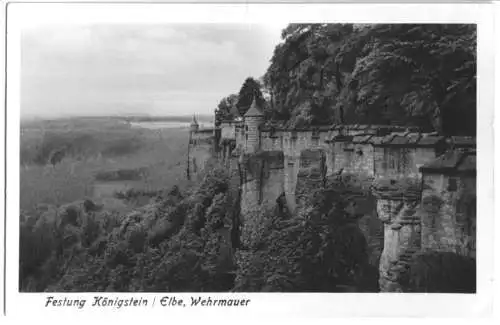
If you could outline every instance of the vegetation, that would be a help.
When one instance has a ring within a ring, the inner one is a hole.
[[[237,118],[240,114],[236,107],[238,100],[238,94],[232,94],[223,98],[219,103],[215,113],[216,118],[216,122],[220,124],[221,121],[225,119],[230,120]]]
[[[223,170],[214,169],[204,179],[199,187],[185,196],[175,187],[169,192],[141,210],[122,216],[105,212],[88,200],[71,204],[38,216],[25,217],[21,224],[20,287],[22,291],[210,291],[230,290],[232,284],[230,271],[232,266],[230,251],[223,249],[231,246],[219,233],[227,224],[226,209],[227,176]]]
[[[51,159],[55,153],[61,153],[58,163],[65,158],[72,158],[76,160],[83,160],[92,157],[102,156],[111,158],[128,155],[135,153],[146,144],[144,140],[143,133],[138,129],[132,131],[127,125],[116,122],[112,125],[109,121],[97,122],[80,122],[62,120],[58,122],[52,121],[41,121],[22,127],[20,161],[22,165],[38,165],[43,166],[47,164],[52,164]]]
[[[366,286],[367,279],[361,279],[363,272],[367,270],[368,255],[366,251],[367,246],[365,238],[357,226],[352,216],[347,213],[346,204],[341,197],[323,189],[318,189],[310,196],[308,207],[295,216],[286,215],[277,213],[267,219],[262,235],[248,251],[241,254],[235,287],[235,291],[324,292],[342,291],[341,287],[352,286],[361,291],[370,291],[377,288],[376,278],[372,278],[371,287]]]
[[[261,90],[261,86],[259,82],[254,79],[250,77],[245,80],[242,86],[238,95],[238,100],[236,104],[239,112],[240,116],[243,116],[250,107],[254,99],[259,107],[264,107],[265,101],[262,94]]]
[[[410,262],[409,269],[403,281],[405,291],[410,292],[422,292],[437,293],[441,292],[452,293],[476,293],[476,263],[475,259],[469,258],[450,252],[425,252],[416,254]]]
[[[270,94],[268,104],[262,105],[268,118],[285,124],[291,128],[329,123],[366,124],[396,124],[421,127],[423,129],[453,135],[475,135],[476,103],[476,25],[386,24],[359,25],[347,24],[291,24],[282,31],[282,42],[276,47],[269,67],[263,78],[263,91]]]
[[[23,215],[21,224],[20,287],[22,291],[228,291],[338,291],[341,284],[357,285],[357,278],[366,263],[366,244],[363,236],[347,215],[342,202],[323,191],[317,191],[311,199],[310,209],[295,217],[278,208],[268,209],[261,235],[250,245],[238,253],[247,255],[247,267],[242,260],[235,262],[233,256],[234,250],[230,232],[233,227],[235,209],[239,207],[236,196],[230,193],[229,177],[225,169],[213,167],[198,186],[182,193],[177,186],[168,191],[157,192],[151,203],[128,214],[110,213],[90,200],[79,201],[30,216]],[[138,192],[130,191],[127,195],[134,196]]]

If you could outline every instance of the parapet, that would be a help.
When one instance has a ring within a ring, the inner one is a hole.
[[[446,145],[445,137],[433,134],[417,133],[409,133],[402,135],[392,133],[382,137],[372,137],[371,142],[373,146],[382,147],[404,147],[408,148],[415,147],[438,147]]]
[[[314,125],[305,127],[295,127],[291,128],[282,123],[276,123],[268,122],[261,125],[260,130],[265,132],[274,131],[291,131],[302,132],[313,131],[326,132],[333,131],[349,133],[351,131],[363,132],[373,134],[381,134],[393,132],[403,132],[407,131],[418,132],[418,128],[414,127],[399,126],[389,125],[370,125],[356,124],[352,125],[338,124],[318,125]]]
[[[357,141],[354,143],[363,143],[367,144],[371,143],[372,139],[381,139],[389,135],[403,135],[411,133],[417,134],[419,128],[387,125],[334,125],[330,130],[325,142],[329,143],[334,142],[344,142]]]

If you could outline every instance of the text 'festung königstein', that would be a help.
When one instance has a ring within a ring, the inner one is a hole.
[[[59,298],[52,296],[47,296],[45,303],[45,307],[71,307],[79,309],[83,309],[87,306],[94,308],[114,308],[119,309],[129,307],[155,307],[155,303],[159,307],[245,307],[249,305],[251,299],[224,299],[198,296],[189,298],[189,300],[172,296],[163,296],[151,298],[135,297],[126,298],[118,297],[111,298],[104,296],[95,296],[91,299],[81,298]]]

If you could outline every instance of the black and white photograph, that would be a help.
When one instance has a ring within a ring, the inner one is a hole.
[[[300,20],[200,22],[74,20],[70,17],[62,22],[27,23],[20,29],[19,70],[19,239],[8,239],[7,252],[18,250],[17,289],[19,294],[51,293],[41,304],[54,304],[60,293],[214,293],[205,305],[245,304],[245,300],[218,300],[216,293],[321,293],[478,294],[478,268],[476,260],[479,217],[490,222],[494,213],[477,204],[478,165],[478,24],[474,22],[361,22]],[[80,303],[66,298],[68,307]]]

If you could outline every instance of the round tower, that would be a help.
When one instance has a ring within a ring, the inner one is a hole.
[[[254,97],[252,104],[244,116],[245,138],[245,151],[248,153],[252,153],[257,152],[260,148],[260,133],[259,126],[263,123],[264,119],[264,115],[258,107]]]

